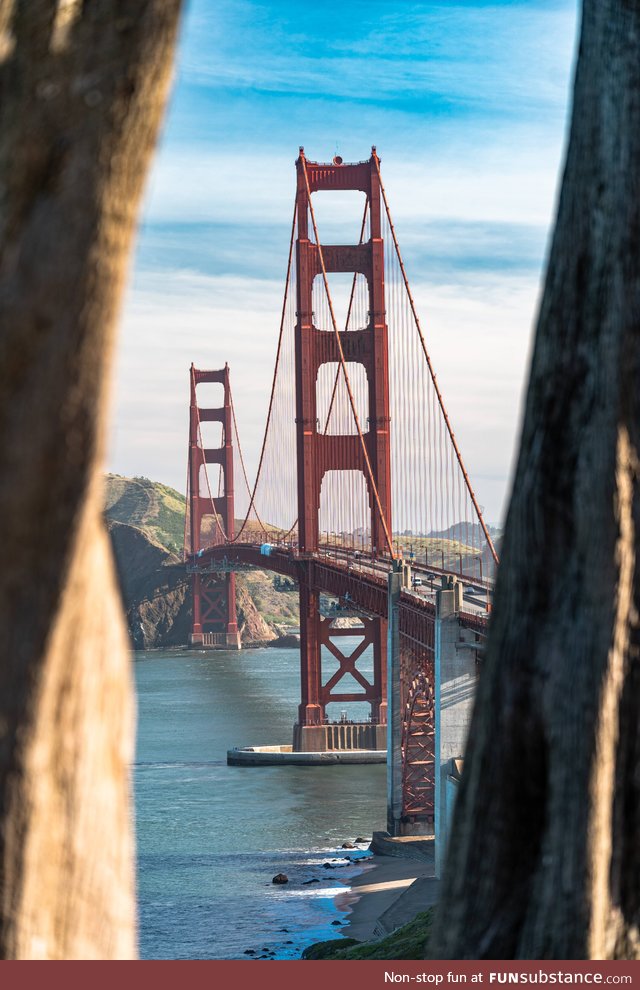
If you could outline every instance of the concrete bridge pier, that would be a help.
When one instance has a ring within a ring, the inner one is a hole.
[[[387,689],[388,693],[387,720],[387,831],[390,836],[395,837],[402,835],[403,778],[402,757],[402,719],[399,611],[400,596],[403,584],[403,575],[398,562],[394,560],[394,569],[388,574],[388,630],[387,653]]]
[[[441,590],[437,591],[433,664],[422,674],[425,703],[421,716],[426,731],[429,723],[433,726],[432,745],[421,748],[419,767],[432,809],[432,815],[417,816],[407,809],[412,799],[410,777],[406,763],[410,754],[403,751],[403,737],[411,735],[403,720],[413,716],[408,712],[407,698],[403,697],[403,662],[401,654],[399,611],[402,588],[410,584],[398,561],[388,578],[388,636],[387,817],[387,834],[395,838],[435,835],[436,867],[439,875],[446,847],[450,819],[466,743],[477,677],[477,633],[464,628],[459,618],[463,599],[463,585],[453,576],[443,577]],[[405,683],[404,692],[409,690]]]
[[[435,872],[437,877],[441,876],[446,850],[451,819],[471,718],[478,672],[476,634],[460,624],[460,611],[463,599],[463,585],[454,577],[443,578],[443,587],[436,594],[434,686],[435,724]]]

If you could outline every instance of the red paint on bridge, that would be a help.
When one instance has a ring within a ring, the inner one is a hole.
[[[388,349],[384,296],[384,262],[380,223],[380,189],[375,160],[355,165],[308,163],[301,148],[297,168],[296,308],[295,357],[298,488],[298,540],[301,553],[316,554],[319,548],[319,519],[321,486],[326,472],[359,471],[364,476],[369,495],[371,546],[382,548],[391,529],[391,467],[390,463]],[[324,725],[328,703],[366,700],[370,705],[370,721],[381,728],[379,746],[383,746],[386,721],[386,620],[379,614],[363,622],[357,656],[344,653],[339,642],[344,633],[320,615],[319,586],[314,564],[311,560],[300,567],[301,701],[295,738],[297,746],[305,750],[318,735],[313,728]],[[317,377],[322,364],[343,365],[346,358],[364,366],[368,388],[369,427],[366,433],[330,434],[321,430],[317,406]],[[363,273],[367,279],[369,324],[361,330],[338,331],[332,306],[333,331],[314,325],[313,282],[320,275],[326,280],[327,272]],[[358,245],[320,245],[310,194],[333,189],[365,191],[371,232],[369,242]],[[325,645],[340,666],[323,687],[321,650]],[[373,683],[368,682],[355,663],[369,645],[373,651]],[[363,689],[357,693],[339,688],[346,674]],[[312,231],[316,236],[315,244],[309,237]]]
[[[191,557],[197,557],[208,542],[223,543],[234,530],[234,495],[231,396],[228,364],[222,370],[206,371],[197,369],[191,365],[189,452],[189,542]],[[235,574],[229,571],[223,578],[197,571],[192,574],[193,619],[190,646],[223,646],[236,649],[240,646],[236,612]],[[224,402],[222,407],[199,407],[197,400],[197,385],[202,383],[220,383],[224,389]],[[218,447],[206,448],[203,443],[201,426],[202,422],[220,422],[222,426],[222,444]],[[212,495],[206,470],[208,464],[218,465],[220,470],[220,484],[217,496]],[[205,520],[209,526],[210,539],[205,541],[203,527]],[[205,477],[206,490],[203,494],[203,473]]]
[[[191,529],[187,564],[193,576],[194,620],[192,643],[205,643],[208,636],[237,636],[233,572],[250,566],[295,578],[300,592],[301,696],[294,738],[295,749],[325,749],[328,704],[366,701],[375,747],[386,748],[387,577],[394,556],[404,555],[399,540],[415,533],[426,563],[431,550],[441,557],[441,573],[463,572],[463,561],[479,564],[480,577],[497,558],[452,431],[419,324],[380,175],[375,147],[369,160],[353,164],[307,162],[302,148],[297,163],[296,199],[276,363],[263,444],[253,491],[249,487],[238,441],[237,450],[250,501],[241,527],[234,526],[233,433],[237,434],[227,368],[210,373],[192,368],[188,511]],[[433,822],[434,740],[433,694],[435,609],[432,603],[406,589],[400,596],[399,613],[404,823]],[[323,245],[319,238],[311,194],[357,190],[366,194],[359,244]],[[345,327],[338,329],[327,274],[354,273]],[[359,628],[336,629],[333,615],[320,614],[320,593],[325,593],[362,618]],[[224,383],[224,407],[200,409],[196,397],[197,384],[214,381]],[[203,447],[200,423],[212,420],[223,423],[223,445],[216,449]],[[219,465],[220,479],[218,493],[202,492],[201,472],[208,464]],[[481,639],[487,626],[484,617],[462,614],[459,621]],[[373,676],[367,677],[357,665],[368,646],[373,651]],[[322,667],[323,649],[337,661],[337,669],[325,680]],[[347,635],[361,637],[355,652],[347,653],[341,644]],[[394,370],[390,376],[390,328],[394,330]],[[392,530],[392,490],[397,531]],[[356,688],[345,689],[344,679],[355,680]],[[322,505],[323,496],[332,500],[328,512]],[[413,365],[401,365],[396,350]]]

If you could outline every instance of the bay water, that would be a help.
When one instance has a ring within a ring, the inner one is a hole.
[[[262,647],[235,652],[151,651],[134,655],[138,701],[138,734],[134,776],[138,862],[138,891],[141,957],[148,959],[246,959],[263,957],[298,958],[305,945],[340,935],[334,921],[346,918],[335,906],[334,897],[348,888],[348,878],[358,873],[367,849],[341,850],[341,844],[385,827],[385,765],[309,767],[228,767],[225,752],[233,746],[290,744],[299,701],[299,650]],[[369,707],[342,705],[348,717],[363,718]],[[273,875],[283,872],[290,882],[282,886],[272,884]],[[370,673],[371,658],[364,657],[358,668]]]

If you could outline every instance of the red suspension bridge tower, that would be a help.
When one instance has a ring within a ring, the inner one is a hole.
[[[374,763],[388,749],[388,818],[391,835],[432,832],[435,816],[442,818],[452,761],[461,758],[477,673],[477,656],[487,627],[483,610],[491,589],[481,566],[499,562],[458,447],[433,368],[403,262],[374,147],[370,159],[353,164],[308,162],[301,147],[296,164],[297,182],[285,287],[271,393],[253,490],[249,486],[233,414],[228,369],[206,373],[192,368],[189,472],[191,533],[187,566],[194,576],[194,645],[238,645],[232,570],[266,569],[296,581],[299,585],[301,693],[291,752],[289,745],[232,751],[229,762],[313,762],[312,753],[342,750],[337,762],[362,762],[363,749]],[[364,211],[358,243],[324,244],[320,238],[313,204],[325,194],[364,193]],[[351,274],[351,292],[344,322],[338,327],[329,282],[334,272]],[[233,504],[233,446],[249,499],[246,516],[236,529]],[[224,385],[224,406],[200,409],[196,399],[197,385],[214,381]],[[209,419],[222,423],[222,445],[204,447],[201,425]],[[335,716],[333,707],[365,702],[371,714],[357,721]],[[218,464],[220,477],[216,498],[209,490],[205,467]],[[358,627],[336,621],[345,614],[360,619]]]
[[[382,551],[391,528],[391,474],[388,351],[384,293],[384,247],[381,231],[381,193],[375,148],[369,161],[346,165],[337,157],[331,165],[308,162],[301,147],[297,167],[296,311],[295,346],[296,416],[298,480],[298,535],[300,555],[312,557],[319,550],[319,517],[322,482],[326,472],[361,472],[367,486],[370,511],[371,552]],[[356,746],[383,750],[386,746],[386,621],[377,617],[362,617],[361,641],[354,653],[344,654],[338,639],[356,630],[334,629],[332,618],[321,616],[318,585],[313,579],[310,566],[300,568],[301,702],[294,737],[294,750],[328,750],[328,733],[336,734],[327,724],[326,705],[332,702],[368,701],[371,706],[371,723],[362,723]],[[345,361],[362,365],[366,373],[368,397],[368,425],[341,436],[322,432],[318,417],[317,382],[319,369],[326,363],[345,368]],[[316,191],[363,191],[367,197],[370,237],[366,243],[342,245],[320,245],[311,198]],[[369,324],[359,329],[338,331],[331,302],[332,328],[315,326],[313,307],[314,279],[322,278],[329,297],[327,273],[359,273],[367,279]],[[322,646],[326,647],[338,662],[338,671],[323,685]],[[369,681],[357,667],[357,661],[369,645],[373,648],[373,681]],[[362,690],[357,692],[340,689],[340,682],[347,673]]]
[[[200,370],[191,365],[189,453],[188,473],[189,487],[189,547],[192,561],[188,569],[192,572],[193,624],[189,645],[230,649],[240,649],[240,638],[237,625],[235,575],[232,571],[222,572],[220,565],[198,564],[204,548],[233,540],[235,527],[234,505],[233,450],[232,442],[233,430],[229,368],[226,364],[222,370]],[[197,386],[202,383],[218,383],[224,386],[224,398],[222,407],[206,408],[197,405]],[[222,424],[222,441],[219,447],[204,448],[201,426],[203,422],[218,422]],[[220,466],[220,485],[217,496],[211,494],[205,466],[211,464]],[[209,531],[205,540],[205,526]]]

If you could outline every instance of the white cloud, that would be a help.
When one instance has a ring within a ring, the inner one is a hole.
[[[382,172],[394,217],[415,226],[435,218],[549,224],[561,153],[561,137],[525,133],[514,127],[483,146],[467,145],[459,138],[447,148],[407,157],[406,149],[378,149],[382,157]],[[252,224],[281,223],[291,216],[295,191],[295,151],[268,154],[257,170],[255,161],[236,152],[214,151],[204,147],[167,148],[157,161],[150,183],[144,214],[146,222],[197,222],[208,221]],[[311,161],[317,157],[314,147],[304,149]],[[358,157],[367,157],[370,149],[365,146]],[[333,207],[334,218],[341,207]]]
[[[179,69],[179,82],[164,141],[153,170],[146,199],[137,274],[127,299],[118,364],[111,467],[124,474],[144,474],[185,489],[189,364],[215,368],[229,361],[241,435],[250,465],[255,466],[271,383],[295,186],[294,162],[300,142],[310,159],[327,160],[337,144],[345,161],[367,158],[371,143],[377,144],[393,216],[444,396],[474,484],[491,520],[499,520],[517,428],[522,385],[546,232],[551,222],[561,153],[575,15],[573,2],[473,5],[466,3],[342,2],[318,5],[220,0],[193,0],[188,13]],[[344,205],[327,201],[322,222],[334,225],[343,218]],[[190,252],[180,246],[192,236]]]
[[[541,244],[551,219],[560,146],[529,149],[515,143],[507,149],[489,146],[475,155],[410,161],[383,160],[383,171],[394,219],[444,395],[474,483],[492,521],[500,519],[519,416],[520,395],[538,284]],[[283,287],[287,245],[282,241],[282,279],[271,279],[274,246],[256,241],[251,276],[200,275],[187,271],[140,272],[128,301],[118,373],[118,395],[112,464],[121,473],[146,474],[184,488],[189,364],[214,367],[230,362],[242,439],[250,466],[255,466],[270,388]],[[191,148],[165,156],[158,169],[147,211],[147,220],[228,222],[244,236],[256,216],[263,227],[278,224],[291,212],[294,169],[283,154],[268,159],[257,173],[253,161],[225,153],[210,154]],[[524,252],[523,271],[508,271],[522,251],[522,230],[536,242]],[[334,225],[341,218],[340,205],[328,201],[324,219]],[[483,261],[494,270],[481,271],[466,262],[465,253]]]
[[[263,427],[277,336],[282,287],[278,284],[230,277],[209,278],[192,273],[167,271],[144,275],[129,293],[117,363],[110,465],[120,474],[145,474],[184,490],[188,431],[189,367],[217,368],[230,363],[234,393],[253,446]]]
[[[493,275],[482,279],[474,278],[454,285],[414,284],[414,293],[426,340],[452,424],[478,498],[486,507],[488,520],[497,523],[502,515],[519,427],[521,406],[539,289],[537,279],[517,275],[498,278]]]
[[[250,475],[254,472],[262,438],[273,371],[283,284],[230,277],[206,277],[186,272],[166,272],[145,276],[130,296],[118,365],[115,419],[110,460],[111,469],[121,474],[144,474],[185,490],[190,365],[216,368],[229,362],[240,433]],[[474,484],[491,520],[497,521],[501,513],[519,416],[520,397],[537,288],[535,279],[509,276],[501,279],[474,278],[452,285],[419,283],[413,287],[427,342],[454,428]]]

